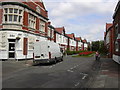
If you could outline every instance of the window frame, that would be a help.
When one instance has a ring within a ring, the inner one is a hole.
[[[30,13],[28,15],[28,26],[33,29],[36,29],[36,16]]]
[[[39,27],[39,31],[43,33],[45,33],[45,24],[46,22],[42,20],[40,20]]]
[[[15,23],[15,24],[22,24],[23,23],[23,9],[19,9],[19,8],[11,8],[11,7],[9,8],[9,7],[3,8],[3,21],[4,23]],[[12,16],[12,20],[10,21],[10,18],[9,17],[10,17],[10,15]],[[10,9],[12,9],[12,12],[10,13]],[[15,13],[15,10],[17,10],[17,13]],[[21,11],[21,14],[19,14],[19,11]],[[15,19],[15,16],[17,16],[17,18]],[[21,21],[19,22],[19,20]],[[6,11],[6,10],[8,10]],[[20,17],[21,17],[21,18]],[[20,18],[20,19],[19,19]]]

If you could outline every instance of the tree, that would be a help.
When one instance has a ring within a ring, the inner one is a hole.
[[[98,51],[102,54],[107,54],[108,51],[105,45],[104,46],[104,41],[102,40],[100,41],[96,41],[92,42],[92,51]]]
[[[92,51],[98,51],[99,49],[99,41],[96,41],[92,42]]]

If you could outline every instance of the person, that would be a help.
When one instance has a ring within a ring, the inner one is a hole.
[[[95,53],[95,59],[98,60],[100,59],[100,55],[98,51]]]

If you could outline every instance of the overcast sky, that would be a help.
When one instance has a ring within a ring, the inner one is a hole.
[[[88,41],[103,40],[104,33],[105,29],[105,24],[107,23],[111,23],[113,21],[112,17],[118,0],[43,0],[44,3],[46,8],[48,11],[48,15],[50,20],[55,27],[60,27],[64,26],[66,30],[66,33],[74,33],[76,37],[79,36],[83,38],[86,38]]]

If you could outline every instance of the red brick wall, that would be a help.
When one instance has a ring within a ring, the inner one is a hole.
[[[48,12],[46,10],[42,10],[45,9],[44,5],[42,4],[44,3],[38,2],[32,3],[34,2],[22,2],[32,9],[36,11],[36,7],[39,6],[43,8],[43,9],[40,8],[40,14],[45,17],[47,18],[48,16]],[[34,4],[36,3],[37,3],[38,4]]]
[[[45,30],[47,36],[48,34],[48,23],[46,21],[45,26]]]
[[[76,41],[76,51],[78,51],[78,41]]]
[[[68,38],[67,45],[68,43],[67,48],[69,51],[70,49],[70,38]]]
[[[23,29],[28,30],[28,12],[24,11],[23,20],[23,25],[26,27],[23,27]]]
[[[23,55],[27,55],[28,47],[28,38],[24,38],[23,43]]]
[[[39,19],[39,18],[36,18],[36,29],[39,30],[39,24],[40,26]]]
[[[54,42],[56,42],[56,32],[54,32]]]
[[[118,24],[119,32],[120,35],[120,6],[116,14],[116,16],[112,19],[114,19],[113,22],[113,27],[114,31],[112,32],[116,32],[115,31],[115,25]],[[120,51],[118,52],[115,51],[115,47],[114,49],[114,52],[112,52],[116,55],[119,55],[120,57]],[[114,48],[115,46],[115,38],[114,40]],[[112,35],[114,35],[113,38],[115,35],[115,33]],[[119,41],[119,45],[120,47],[120,43]]]

